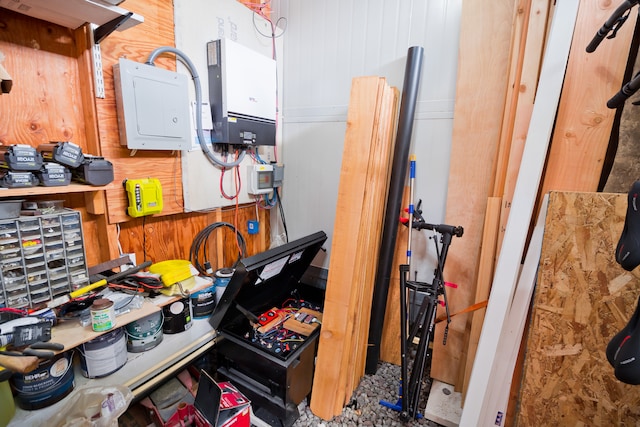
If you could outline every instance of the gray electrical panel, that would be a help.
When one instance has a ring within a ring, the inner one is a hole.
[[[121,58],[114,66],[114,80],[117,110],[121,144],[131,149],[160,150],[187,150],[190,145],[191,129],[188,86],[188,76],[153,66]]]

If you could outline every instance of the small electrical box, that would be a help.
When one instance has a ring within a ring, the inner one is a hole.
[[[274,170],[272,165],[268,164],[254,164],[248,166],[248,174],[249,188],[247,191],[251,194],[257,195],[262,194],[267,194],[273,191],[273,176]]]
[[[274,188],[278,188],[282,186],[283,181],[284,177],[284,165],[280,164],[273,164],[273,186]]]
[[[128,201],[129,205],[127,209],[127,214],[132,217],[137,217],[155,214],[161,212],[163,207],[162,194],[162,188],[160,182],[157,178],[147,178],[143,179],[129,179],[124,181],[124,186],[127,193]]]

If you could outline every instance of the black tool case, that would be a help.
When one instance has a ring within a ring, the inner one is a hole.
[[[276,344],[257,339],[254,327],[258,317],[272,309],[295,304],[321,312],[324,299],[324,290],[301,282],[301,278],[328,237],[321,231],[240,261],[221,299],[208,320],[221,336],[215,347],[217,366],[216,375],[219,379],[233,382],[251,401],[255,412],[259,414],[260,407],[277,418],[283,426],[291,426],[299,416],[298,406],[311,392],[315,358],[320,328],[318,327],[307,337],[300,337],[296,340],[284,340]]]

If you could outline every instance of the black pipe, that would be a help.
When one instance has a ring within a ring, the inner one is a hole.
[[[406,178],[418,90],[424,49],[419,46],[412,46],[408,50],[400,108],[388,198],[385,213],[384,225],[379,260],[374,288],[368,342],[368,348],[365,369],[366,374],[374,374],[377,370],[380,353],[380,346],[390,279],[392,267],[403,194]]]

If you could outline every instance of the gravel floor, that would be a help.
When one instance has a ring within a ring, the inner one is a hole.
[[[350,404],[345,407],[341,415],[335,417],[331,420],[327,421],[315,416],[303,401],[300,409],[301,415],[292,427],[322,427],[339,426],[343,427],[362,426],[427,426],[436,427],[441,425],[425,419],[419,419],[402,422],[397,412],[380,404],[381,400],[395,404],[398,400],[398,389],[400,374],[400,366],[385,363],[381,363],[375,375],[365,375],[353,395]],[[430,387],[430,381],[424,381],[421,387],[420,412],[424,412]]]

